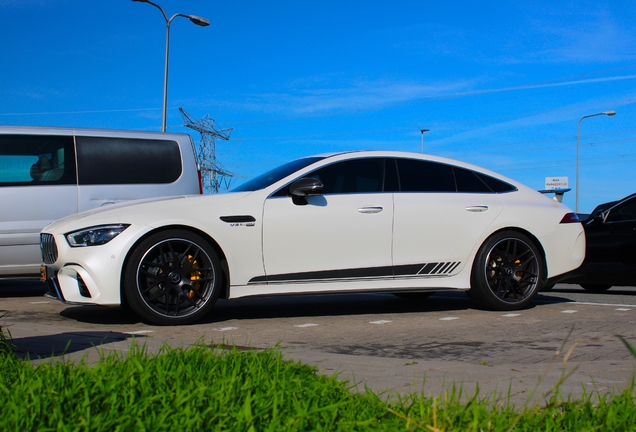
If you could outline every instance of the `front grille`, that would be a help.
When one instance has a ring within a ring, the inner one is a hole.
[[[41,251],[42,259],[45,264],[54,264],[57,259],[58,253],[54,236],[50,234],[40,233],[40,247]]]

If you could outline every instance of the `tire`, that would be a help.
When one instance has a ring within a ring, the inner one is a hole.
[[[171,230],[157,233],[144,240],[136,246],[130,255],[124,271],[124,294],[131,308],[146,322],[158,325],[182,325],[197,321],[209,312],[217,300],[221,284],[221,268],[218,256],[211,246],[200,236],[185,230]]]
[[[533,242],[526,236],[520,233],[512,231],[503,231],[492,236],[484,242],[476,255],[473,265],[471,277],[471,287],[468,293],[469,297],[481,307],[492,310],[507,311],[523,309],[531,303],[545,281],[545,260]]]
[[[581,284],[579,285],[587,291],[594,293],[601,293],[605,292],[610,289],[613,285],[605,284]]]
[[[422,301],[428,298],[434,294],[436,293],[434,292],[403,292],[399,293],[394,293],[394,295],[404,300],[415,301]]]

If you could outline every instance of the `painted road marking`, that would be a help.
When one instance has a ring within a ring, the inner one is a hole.
[[[152,330],[137,330],[139,331],[123,332],[126,334],[134,335],[150,333],[155,332]]]
[[[575,313],[579,311],[576,310],[564,310],[560,312],[564,313]]]
[[[225,327],[221,328],[215,328],[212,330],[221,331],[226,331],[235,330],[239,328],[237,327]]]
[[[633,309],[627,308],[618,308],[614,310],[618,311],[630,311]]]
[[[460,318],[458,317],[454,317],[450,316],[452,317],[445,317],[438,319],[441,320],[445,321],[456,320]]]
[[[46,301],[37,301],[35,302],[31,302],[31,304],[47,304],[52,302]]]
[[[309,327],[318,326],[318,324],[312,323],[304,323],[306,324],[294,325],[294,327],[303,328]]]
[[[376,321],[370,322],[372,324],[376,324],[380,325],[388,323],[389,323],[393,322],[389,320],[380,320]]]
[[[511,313],[502,315],[504,317],[516,317],[521,315],[522,314],[518,314]]]
[[[608,303],[600,303],[588,302],[572,301],[567,304],[574,305],[585,305],[600,306],[623,307],[628,307],[632,308],[635,306],[632,304]],[[543,304],[557,304],[562,303],[562,301],[550,300],[542,300],[538,299],[533,302]]]

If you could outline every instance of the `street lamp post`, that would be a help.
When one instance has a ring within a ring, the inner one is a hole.
[[[424,133],[431,131],[427,129],[420,129],[421,135],[421,153],[424,153]]]
[[[167,103],[168,85],[168,70],[169,48],[170,25],[173,19],[177,17],[183,17],[187,18],[196,25],[205,27],[209,25],[209,21],[207,19],[193,15],[187,15],[178,13],[169,18],[161,6],[149,0],[131,0],[137,2],[149,3],[157,8],[161,11],[166,22],[166,45],[165,54],[164,77],[163,103],[162,122],[162,132],[166,132]]]
[[[609,116],[613,116],[617,113],[613,110],[598,113],[584,116],[578,121],[577,132],[577,141],[576,164],[576,171],[575,190],[576,188],[575,197],[575,211],[578,212],[579,210],[579,171],[580,149],[580,129],[582,120],[587,118],[592,117],[603,115]]]

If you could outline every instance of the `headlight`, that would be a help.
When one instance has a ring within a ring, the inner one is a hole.
[[[114,225],[105,225],[92,227],[68,233],[65,236],[68,242],[71,247],[81,247],[101,245],[106,244],[126,229],[130,224],[116,224]]]

